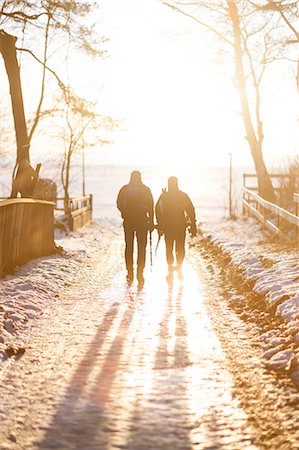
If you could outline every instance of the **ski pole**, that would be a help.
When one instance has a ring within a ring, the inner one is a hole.
[[[155,250],[155,257],[157,254],[158,247],[161,239],[162,234],[159,234],[157,244]]]
[[[150,261],[151,269],[153,264],[152,255],[152,232],[150,232]]]

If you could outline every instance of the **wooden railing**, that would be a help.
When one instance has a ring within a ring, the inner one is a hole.
[[[286,234],[295,230],[295,239],[298,244],[299,230],[299,217],[270,202],[265,200],[250,189],[243,187],[243,212],[246,214],[251,214],[267,227],[272,233],[282,233]],[[294,194],[294,200],[298,205],[299,199],[299,194]]]
[[[0,275],[2,276],[13,271],[16,267],[25,263],[31,259],[50,254],[55,251],[54,234],[54,203],[50,202],[21,198],[9,199],[0,202]]]
[[[92,220],[92,195],[85,196],[74,198],[70,198],[69,201],[68,215],[69,217],[69,226],[72,231],[75,231],[79,228],[91,222]]]
[[[294,199],[295,204],[296,206],[295,205],[296,216],[299,216],[299,193],[295,193],[293,197]]]
[[[247,180],[254,180],[255,184],[257,183],[257,174],[255,173],[243,173],[243,185],[251,190],[258,190],[257,186],[248,186],[247,184]],[[290,174],[276,173],[278,174],[270,173],[269,176],[272,182],[280,184],[286,180],[290,179],[291,175]],[[279,191],[282,187],[280,186],[274,186],[274,190],[275,189]]]
[[[269,175],[276,197],[276,201],[281,207],[283,203],[283,195],[285,191],[286,187],[285,186],[289,184],[292,175],[288,174],[280,173],[274,174],[276,173],[270,173]],[[258,192],[258,181],[256,173],[243,173],[243,186],[251,191]]]

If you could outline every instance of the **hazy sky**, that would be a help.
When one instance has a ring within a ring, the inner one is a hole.
[[[211,46],[196,23],[164,6],[159,0],[101,0],[97,14],[98,32],[110,38],[106,46],[109,56],[105,59],[86,63],[86,58],[78,57],[70,71],[70,75],[80,92],[99,102],[98,111],[124,121],[123,129],[115,133],[113,146],[91,150],[87,156],[88,162],[115,163],[135,165],[167,165],[175,168],[193,166],[227,165],[229,159],[228,155],[232,152],[234,165],[248,166],[252,163],[239,110],[238,97],[228,78],[221,74],[221,69],[215,63]],[[278,66],[277,71],[267,84],[267,101],[263,107],[265,139],[264,151],[266,160],[270,166],[282,158],[295,153],[299,143],[298,129],[299,103],[294,81]],[[40,70],[37,65],[26,66],[26,56],[22,56],[22,78],[27,114],[34,99],[37,104],[37,83],[34,70]],[[47,138],[46,150],[51,153],[49,137],[41,125],[31,147],[45,147],[39,143]],[[1,99],[7,89],[4,81],[0,89]],[[47,130],[52,125],[49,120]]]
[[[208,46],[198,27],[189,20],[173,12],[158,1],[152,0],[125,1],[109,0],[103,2],[99,13],[103,15],[103,24],[110,41],[109,49],[110,57],[106,64],[106,82],[100,98],[100,104],[125,119],[127,124],[127,131],[118,134],[113,152],[116,161],[147,163],[164,163],[178,165],[226,163],[227,154],[239,146],[244,131],[238,127],[238,133],[233,132],[236,117],[232,110],[232,102],[237,107],[235,92],[228,89],[229,81],[220,76],[210,67]]]
[[[99,27],[110,39],[108,46],[110,57],[104,62],[98,63],[98,79],[106,78],[99,98],[101,107],[108,112],[125,119],[127,130],[116,135],[114,147],[105,151],[107,159],[121,162],[138,163],[170,163],[175,166],[188,165],[222,165],[228,163],[228,153],[232,152],[235,165],[251,165],[248,145],[244,138],[243,124],[238,113],[239,107],[237,95],[230,82],[213,63],[213,52],[196,23],[161,4],[159,0],[102,0],[99,15]],[[269,81],[267,101],[268,107],[264,107],[265,125],[265,157],[270,164],[282,156],[294,153],[299,141],[296,107],[299,114],[295,87],[283,72],[278,72],[273,81]]]

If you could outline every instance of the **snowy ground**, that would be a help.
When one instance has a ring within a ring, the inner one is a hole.
[[[83,264],[87,264],[92,259],[95,252],[105,252],[114,238],[120,234],[120,227],[116,222],[103,220],[81,229],[76,233],[65,234],[57,230],[55,234],[55,243],[64,249],[63,253],[44,257],[31,261],[17,270],[15,274],[7,276],[0,282],[0,365],[9,357],[15,355],[16,359],[23,354],[26,341],[32,327],[47,308],[57,301],[60,291],[66,286],[72,283]]]
[[[296,421],[299,395],[286,376],[277,381],[276,373],[266,369],[261,358],[262,352],[258,345],[260,334],[272,330],[282,339],[284,335],[278,327],[265,329],[257,323],[245,321],[233,311],[229,299],[234,302],[241,297],[231,285],[229,277],[208,268],[212,264],[202,251],[203,237],[198,237],[197,245],[187,249],[187,259],[183,269],[184,280],[179,280],[175,272],[173,280],[166,281],[167,268],[162,240],[152,269],[147,264],[144,287],[139,291],[137,283],[127,286],[123,264],[123,236],[121,227],[110,222],[93,224],[74,234],[57,236],[57,243],[65,248],[64,254],[36,260],[19,270],[15,277],[7,277],[1,284],[14,290],[19,302],[11,303],[6,319],[11,321],[11,332],[6,330],[6,359],[1,375],[0,448],[14,450],[85,448],[88,441],[88,448],[172,449],[193,448],[253,449],[258,447],[270,450],[285,448],[296,449],[299,436]],[[15,357],[7,358],[8,338],[15,353]],[[25,318],[24,309],[25,305],[37,313]],[[222,283],[230,291],[228,296],[223,295]],[[13,316],[23,313],[23,322]],[[22,348],[26,350],[16,363],[10,364],[22,354]],[[28,290],[21,299],[22,286]],[[7,308],[9,299],[2,299]],[[211,248],[208,254],[212,255],[216,252]]]
[[[35,260],[20,268],[15,275],[7,277],[0,282],[0,359],[0,378],[2,382],[0,417],[1,429],[0,448],[15,450],[36,448],[31,442],[43,442],[38,448],[53,448],[55,438],[58,442],[55,448],[73,448],[73,440],[102,439],[98,432],[100,426],[105,439],[127,439],[126,429],[132,430],[132,445],[125,448],[161,448],[156,443],[149,447],[143,437],[160,440],[165,430],[163,419],[172,427],[166,433],[170,438],[185,437],[194,431],[194,439],[203,441],[202,449],[207,448],[207,429],[218,442],[210,448],[257,448],[249,443],[262,443],[261,448],[272,450],[281,448],[296,449],[299,437],[296,420],[299,402],[298,319],[290,306],[281,308],[288,299],[295,299],[298,287],[296,251],[270,241],[254,221],[222,221],[201,224],[202,234],[189,241],[183,282],[176,279],[166,282],[167,267],[162,241],[152,269],[147,264],[145,288],[139,292],[138,285],[126,286],[122,255],[123,237],[120,222],[111,220],[97,222],[74,233],[56,233],[56,243],[65,249],[63,253]],[[155,380],[152,399],[148,400],[146,394],[151,376]],[[180,446],[180,442],[164,448],[191,448],[188,442]],[[94,400],[111,398],[104,408]],[[238,419],[232,413],[232,406],[237,402]],[[95,443],[89,448],[109,448]],[[176,425],[179,418],[178,435],[172,430]],[[186,436],[184,418],[188,418]],[[143,411],[150,411],[153,415],[145,416]],[[225,384],[226,374],[232,382]],[[224,355],[219,357],[218,346]]]
[[[261,342],[267,366],[274,370],[288,370],[296,368],[294,376],[299,380],[298,362],[299,328],[299,290],[298,251],[270,241],[268,236],[254,220],[245,221],[240,219],[236,221],[207,222],[201,225],[202,234],[194,242],[194,248],[200,250],[206,247],[206,252],[211,255],[216,253],[222,255],[222,278],[226,279],[226,268],[237,268],[243,280],[241,284],[252,292],[266,300],[268,312],[279,320],[270,326],[261,328]],[[16,274],[8,276],[0,282],[0,354],[3,362],[13,355],[17,358],[22,355],[31,329],[46,308],[55,303],[64,287],[72,283],[81,267],[93,258],[94,253],[107,251],[113,239],[122,237],[119,220],[100,221],[75,233],[66,234],[56,231],[56,243],[64,248],[63,254],[44,257],[30,262],[18,270]],[[229,303],[243,314],[245,310],[245,298],[240,289],[230,292],[231,299]],[[249,315],[259,315],[259,318],[267,313],[260,308],[255,309],[254,302]]]
[[[222,277],[236,277],[237,288],[233,293],[230,304],[236,307],[239,313],[249,316],[258,316],[261,321],[263,314],[274,317],[271,324],[261,329],[261,345],[264,351],[265,364],[273,370],[295,371],[294,375],[298,383],[299,337],[299,265],[298,250],[273,240],[269,234],[258,224],[252,219],[239,219],[235,221],[222,221],[215,223],[205,223],[201,225],[202,234],[197,239],[194,247],[198,249],[205,248],[208,253],[213,254],[220,260]],[[251,293],[252,304],[249,313],[243,293],[249,289]],[[261,307],[264,302],[266,307]],[[261,303],[258,307],[257,302]]]

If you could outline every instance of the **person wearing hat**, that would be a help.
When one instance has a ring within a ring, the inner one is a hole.
[[[197,232],[196,227],[196,221],[195,210],[191,200],[187,194],[179,190],[178,185],[178,179],[172,175],[168,180],[168,190],[163,190],[157,202],[155,209],[157,223],[157,227],[159,235],[165,234],[166,256],[168,267],[169,275],[171,275],[174,269],[173,265],[176,258],[176,265],[175,269],[181,274],[181,268],[185,255],[185,248],[186,228],[188,227],[192,236],[195,236]],[[175,258],[174,258],[174,249],[175,251]]]
[[[131,284],[134,278],[134,266],[133,262],[134,246],[134,236],[137,240],[137,279],[139,283],[144,283],[144,278],[143,273],[145,265],[147,238],[147,233],[154,231],[154,203],[152,194],[149,188],[142,183],[141,173],[136,170],[131,173],[130,182],[123,186],[120,190],[117,197],[117,207],[121,213],[123,219],[123,223],[125,239],[125,260],[127,272],[127,280]]]

